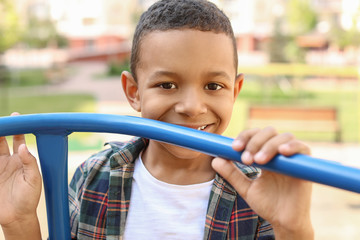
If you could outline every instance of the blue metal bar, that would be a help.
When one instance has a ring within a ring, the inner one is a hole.
[[[59,134],[57,133],[53,134],[49,133],[36,135],[37,145],[41,166],[45,192],[49,235],[49,239],[71,239],[69,227],[70,227],[69,213],[68,196],[68,163],[67,159],[68,155],[68,143],[67,134]]]
[[[67,153],[65,149],[65,144],[67,147],[67,140],[61,139],[73,132],[98,132],[117,133],[138,136],[170,143],[188,148],[208,154],[212,156],[217,156],[236,161],[241,162],[241,152],[234,151],[231,146],[233,139],[218,135],[199,131],[158,121],[136,117],[100,114],[82,113],[53,113],[49,114],[44,114],[24,115],[0,118],[0,136],[32,133],[37,136],[40,158],[42,170],[43,174],[49,170],[49,176],[59,168],[50,169],[54,161],[60,161],[61,171],[65,171],[63,164],[67,165]],[[279,155],[266,165],[257,166],[264,169],[315,182],[360,193],[360,169],[350,167],[334,162],[298,154],[291,157],[287,157]],[[56,187],[49,187],[47,191],[51,199],[47,200],[48,204],[56,206],[61,201],[63,202],[58,207],[63,209],[63,214],[48,217],[49,223],[49,232],[54,231],[58,228],[68,232],[68,223],[64,220],[68,215],[67,198],[63,196],[68,191],[55,191]],[[68,178],[62,173],[53,179],[49,180],[44,178],[44,181],[61,181]],[[53,145],[52,140],[61,145],[55,150],[49,146]],[[57,235],[49,239],[68,239]],[[60,156],[55,160],[53,157],[55,152]],[[64,182],[59,185],[63,186]]]
[[[214,156],[218,156],[232,160],[241,162],[241,152],[234,151],[231,146],[233,139],[226,137],[183,127],[153,120],[136,117],[103,114],[81,113],[51,113],[49,114],[44,114],[24,115],[0,118],[0,136],[29,133],[39,134],[49,132],[55,133],[88,132],[98,132],[117,133],[138,136],[178,145],[195,150]],[[277,156],[269,163],[258,167],[272,171],[348,190],[360,193],[360,169],[343,165],[339,163],[298,154],[291,157]]]

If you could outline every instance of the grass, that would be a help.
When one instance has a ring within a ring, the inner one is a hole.
[[[14,96],[10,96],[7,100],[7,106],[1,106],[0,111],[0,116],[7,116],[11,114],[11,112],[16,111],[22,114],[42,113],[53,112],[91,112],[95,111],[95,101],[92,95],[74,94],[62,94],[60,95],[51,95],[20,97]]]
[[[0,111],[0,116],[8,116],[14,111],[20,112],[22,114],[28,114],[58,112],[95,112],[95,100],[93,96],[84,94],[62,94],[60,95],[51,95],[35,96],[23,97],[9,96],[6,107],[1,106]],[[101,148],[102,144],[98,139],[94,139],[92,133],[73,133],[69,139],[69,150],[76,150],[99,149]],[[35,145],[35,137],[29,133],[26,137],[27,144]],[[9,137],[9,141],[11,145],[11,138]]]

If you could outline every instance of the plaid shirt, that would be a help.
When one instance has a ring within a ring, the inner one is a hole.
[[[132,182],[132,178],[134,170],[134,162],[140,153],[147,145],[148,141],[141,138],[135,138],[127,143],[110,143],[111,148],[100,152],[87,160],[77,169],[70,184],[69,191],[70,218],[72,239],[99,239],[116,240],[121,239],[124,233],[126,218],[129,208]],[[273,232],[271,225],[256,214],[226,181],[218,175],[215,178],[210,197],[206,218],[204,239],[211,240],[233,239],[237,240],[254,239],[274,239]],[[253,178],[257,176],[259,171],[255,168],[238,164],[238,166],[248,177]]]

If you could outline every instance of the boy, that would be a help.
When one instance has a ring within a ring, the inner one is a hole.
[[[128,143],[110,143],[111,148],[94,155],[80,166],[74,176],[69,189],[70,219],[73,239],[273,239],[275,234],[277,239],[313,239],[313,234],[309,213],[311,188],[308,182],[265,171],[260,174],[257,169],[218,158],[214,159],[204,154],[168,144],[136,138]],[[142,15],[134,35],[131,62],[131,73],[123,72],[121,79],[124,91],[130,105],[145,117],[222,135],[229,122],[233,104],[242,86],[243,76],[237,74],[237,59],[235,38],[228,18],[213,4],[204,0],[163,0],[154,4]],[[40,239],[40,231],[35,211],[41,188],[40,176],[34,159],[26,149],[23,136],[14,136],[14,154],[10,156],[5,138],[0,139],[0,164],[7,163],[7,167],[0,168],[0,188],[1,204],[0,223],[8,239]],[[262,130],[254,129],[243,131],[233,143],[233,149],[244,152],[242,156],[243,163],[248,165],[253,163],[264,164],[278,153],[289,155],[297,153],[309,154],[309,148],[288,134],[278,135],[271,127]]]

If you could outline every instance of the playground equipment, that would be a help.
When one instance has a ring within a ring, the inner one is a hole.
[[[49,235],[50,240],[59,240],[70,239],[67,177],[68,135],[74,132],[95,132],[116,133],[143,137],[173,144],[199,151],[207,154],[241,162],[241,152],[234,151],[231,146],[233,139],[226,137],[166,123],[153,120],[136,117],[102,114],[80,113],[50,113],[4,117],[0,117],[0,136],[4,136],[33,133],[36,137],[37,145],[44,184],[46,200]],[[324,160],[304,155],[298,154],[291,157],[287,157],[280,155],[276,156],[272,161],[264,165],[254,165],[260,168],[319,183],[355,192],[360,193],[360,169],[349,167],[332,161]]]

